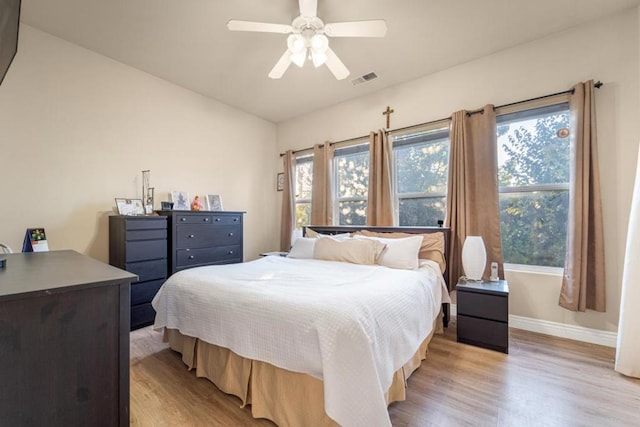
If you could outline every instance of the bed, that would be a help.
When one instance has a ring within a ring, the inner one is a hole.
[[[154,299],[153,305],[157,312],[154,329],[164,328],[164,336],[172,348],[181,353],[184,363],[199,376],[208,378],[224,392],[238,396],[244,405],[250,404],[254,417],[270,419],[280,426],[325,425],[343,425],[390,426],[387,404],[405,398],[406,380],[426,356],[428,342],[440,323],[441,304],[448,301],[448,291],[444,282],[442,265],[433,260],[421,260],[418,269],[399,269],[376,265],[362,265],[326,259],[290,258],[272,256],[241,264],[200,267],[176,273],[163,286]],[[307,233],[340,234],[359,232],[408,232],[424,235],[441,232],[446,243],[445,229],[363,229],[331,227],[311,227]],[[351,237],[344,245],[379,247],[370,240],[386,241],[385,252],[392,244],[383,238],[360,237],[368,243],[360,243]],[[322,245],[334,252],[338,239],[318,238],[316,250]]]

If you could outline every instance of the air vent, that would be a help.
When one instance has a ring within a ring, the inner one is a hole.
[[[377,78],[378,77],[376,73],[374,72],[370,72],[352,80],[352,85],[358,85],[369,81]]]

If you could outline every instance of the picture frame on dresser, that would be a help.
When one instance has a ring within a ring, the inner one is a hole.
[[[183,191],[171,191],[170,196],[173,203],[173,210],[183,210],[190,211],[190,200],[187,192]]]
[[[206,199],[206,209],[209,211],[223,211],[223,207],[220,195],[212,194],[207,194]]]
[[[145,210],[143,204],[142,199],[133,199],[119,198],[115,198],[117,213],[121,215],[145,215]]]

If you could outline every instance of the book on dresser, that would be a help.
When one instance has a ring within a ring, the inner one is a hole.
[[[139,280],[131,284],[131,300],[130,304],[131,326],[131,331],[154,323],[155,312],[151,305],[151,301],[168,276],[167,249],[167,218],[162,216],[133,216],[115,215],[109,217],[109,263],[114,266],[123,269],[139,276]]]
[[[243,218],[244,212],[232,211],[159,211],[156,213],[168,219],[168,252],[169,274],[189,268],[200,266],[239,263],[243,262]]]

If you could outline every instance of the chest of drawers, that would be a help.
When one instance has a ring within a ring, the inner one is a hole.
[[[131,330],[152,324],[155,317],[155,312],[151,305],[151,301],[167,277],[168,270],[167,255],[167,218],[162,216],[125,216],[109,216],[109,263],[114,266],[126,270],[139,276],[139,280],[131,284]]]
[[[168,246],[169,274],[185,269],[199,266],[220,264],[239,263],[243,261],[243,212],[225,211],[158,211],[160,215],[167,218],[169,231]]]

